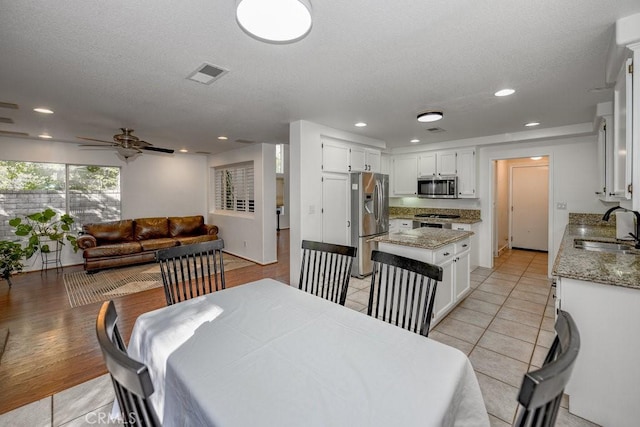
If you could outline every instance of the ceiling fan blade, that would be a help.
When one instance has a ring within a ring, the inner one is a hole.
[[[113,145],[115,145],[113,141],[108,141],[97,139],[85,137],[76,137],[83,140],[99,142],[106,143]]]
[[[175,150],[171,149],[162,148],[151,146],[141,146],[143,147],[139,147],[139,148],[144,150],[160,152],[167,153],[174,153]]]
[[[137,147],[142,148],[154,145],[152,144],[142,140],[140,140],[135,143],[135,144]]]
[[[81,144],[78,146],[83,147],[96,147],[103,148],[107,149],[112,147],[111,146],[116,146],[116,144],[112,144],[110,146],[99,144]]]

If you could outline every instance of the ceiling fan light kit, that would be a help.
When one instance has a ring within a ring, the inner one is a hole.
[[[441,111],[426,111],[417,115],[417,120],[422,123],[427,122],[432,122],[440,120],[443,118],[443,112]]]
[[[264,42],[278,44],[292,43],[301,40],[310,32],[312,26],[311,5],[308,0],[237,0],[236,19],[241,29],[252,37]]]
[[[118,154],[126,160],[142,153],[144,150],[172,154],[175,150],[164,148],[156,147],[149,143],[140,139],[136,136],[132,134],[134,130],[130,128],[120,128],[122,133],[113,136],[113,142],[98,139],[83,137],[77,137],[80,139],[101,143],[102,144],[84,144],[80,146],[87,147],[110,148],[116,147],[115,148]]]

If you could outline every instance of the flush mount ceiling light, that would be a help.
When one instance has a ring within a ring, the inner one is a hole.
[[[412,143],[417,143],[421,141],[418,139],[413,139],[409,141]]]
[[[236,19],[242,30],[252,37],[264,42],[279,44],[291,43],[301,40],[310,32],[312,24],[311,11],[311,5],[308,0],[237,0]]]
[[[422,113],[418,114],[417,119],[420,122],[432,122],[440,120],[443,118],[443,112],[439,111],[427,111]]]
[[[516,92],[514,91],[516,90],[512,89],[506,88],[508,89],[503,89],[496,92],[493,94],[497,97],[502,97],[511,95]]]
[[[529,127],[533,127],[538,126],[541,124],[538,122],[530,122],[528,123],[527,123],[523,126]]]
[[[34,111],[45,114],[51,114],[55,113],[50,109],[45,107],[37,107],[39,108],[34,108]]]
[[[39,138],[46,139],[52,139],[53,137],[51,135],[47,134],[42,134],[38,135]]]
[[[366,123],[362,122],[358,122],[357,124],[356,122],[354,126],[359,127],[366,127],[367,125]]]
[[[540,160],[543,158],[540,156],[533,156],[535,157],[530,157],[531,160]]]
[[[218,136],[217,139],[220,140],[228,140],[228,137],[224,136]]]

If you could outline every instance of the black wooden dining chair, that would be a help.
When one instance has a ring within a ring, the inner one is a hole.
[[[225,282],[223,256],[224,241],[219,239],[212,241],[164,249],[156,251],[156,260],[160,266],[167,304],[170,305],[225,288]]]
[[[345,304],[352,266],[353,261],[357,252],[357,248],[348,246],[312,241],[302,240],[302,263],[298,288],[302,290],[343,305]]]
[[[375,250],[372,253],[373,269],[367,314],[387,322],[427,337],[429,332],[437,285],[442,279],[443,273],[441,267],[424,262]]]
[[[117,313],[113,301],[108,301],[103,303],[98,315],[96,323],[96,334],[106,365],[111,377],[116,397],[121,411],[122,421],[125,426],[146,427],[161,426],[153,407],[150,402],[149,397],[153,394],[154,390],[147,366],[129,357],[126,351],[126,347],[117,327]]]
[[[557,417],[565,387],[569,380],[580,348],[580,338],[578,329],[571,315],[565,311],[559,310],[555,326],[557,334],[541,368],[525,374],[519,393],[518,400],[521,406],[514,426],[523,427],[535,426],[540,427],[549,427],[554,425]]]

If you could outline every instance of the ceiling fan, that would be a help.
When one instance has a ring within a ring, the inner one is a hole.
[[[130,128],[119,128],[123,132],[113,136],[113,141],[108,141],[84,137],[77,137],[77,138],[89,141],[98,142],[102,144],[81,144],[80,147],[94,147],[109,148],[114,147],[119,154],[127,160],[127,159],[142,153],[142,150],[152,151],[166,153],[174,153],[174,150],[165,148],[156,147],[149,143],[140,139],[136,136],[132,134],[134,130]],[[109,144],[108,146],[103,144]]]

